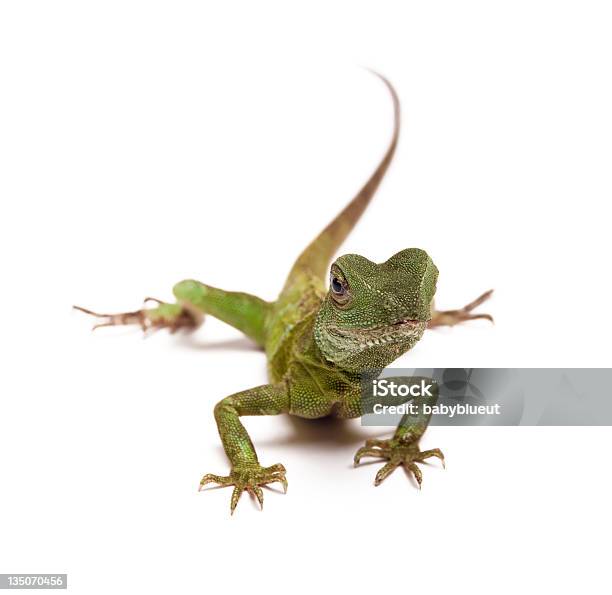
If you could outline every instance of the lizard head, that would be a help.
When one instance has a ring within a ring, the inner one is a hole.
[[[383,263],[377,264],[359,255],[351,254],[341,256],[331,265],[329,290],[317,315],[315,326],[315,339],[320,350],[326,358],[346,370],[360,371],[385,367],[411,348],[422,336],[430,318],[430,306],[435,293],[438,270],[429,256],[422,250],[413,248],[401,251]]]

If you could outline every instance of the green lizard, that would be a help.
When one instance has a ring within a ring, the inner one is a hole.
[[[139,324],[143,329],[196,329],[207,313],[237,328],[265,350],[268,361],[269,383],[228,396],[216,404],[214,414],[223,446],[231,464],[229,476],[205,474],[199,487],[211,483],[234,487],[230,504],[232,514],[244,490],[255,496],[263,508],[263,485],[278,482],[287,488],[286,472],[283,465],[262,466],[249,436],[240,420],[242,416],[289,414],[306,418],[336,417],[355,418],[367,412],[367,407],[361,395],[361,376],[364,371],[384,368],[415,345],[427,328],[481,318],[492,319],[489,315],[472,313],[473,309],[489,297],[490,290],[462,309],[446,311],[436,311],[433,300],[439,271],[426,252],[416,248],[404,249],[380,265],[354,253],[341,256],[328,268],[334,254],[361,216],[378,187],[393,157],[399,137],[400,109],[396,92],[387,80],[379,75],[390,91],[394,107],[394,130],[391,142],[380,164],[357,195],[298,257],[277,300],[268,302],[247,293],[225,291],[193,280],[183,280],[172,288],[177,303],[156,302],[156,306],[119,314],[106,315],[75,307],[105,320],[93,327],[133,324]],[[355,466],[363,456],[379,457],[387,462],[376,474],[375,486],[401,465],[411,472],[420,486],[423,477],[416,463],[437,456],[444,464],[444,457],[440,449],[419,450],[419,441],[430,419],[403,417],[392,439],[369,440],[355,453]],[[324,288],[329,274],[329,290]]]

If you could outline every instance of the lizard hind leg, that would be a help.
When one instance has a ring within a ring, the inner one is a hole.
[[[177,303],[168,303],[152,298],[146,298],[145,302],[155,302],[155,307],[144,307],[139,310],[113,314],[103,314],[74,305],[75,309],[100,319],[93,329],[109,326],[138,325],[145,331],[165,328],[173,332],[180,329],[193,330],[201,325],[206,314],[211,315],[236,328],[252,339],[260,346],[264,346],[266,335],[266,321],[271,304],[257,297],[246,293],[225,291],[193,280],[185,280],[176,284],[172,289]]]
[[[146,297],[143,303],[153,302],[157,304],[154,308],[144,307],[138,310],[113,314],[99,313],[76,305],[72,308],[101,320],[93,326],[92,330],[104,327],[115,326],[138,325],[144,332],[166,328],[172,333],[180,329],[192,330],[200,326],[203,320],[203,316],[178,304],[165,303],[155,298]]]
[[[471,302],[459,309],[442,311],[432,308],[432,316],[427,328],[433,328],[441,326],[452,326],[466,321],[480,319],[485,319],[494,322],[493,318],[490,314],[484,313],[474,313],[473,310],[491,297],[493,289],[487,291]]]

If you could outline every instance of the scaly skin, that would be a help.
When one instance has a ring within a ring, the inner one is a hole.
[[[387,80],[382,77],[393,98],[395,123],[392,141],[382,161],[360,192],[298,257],[277,300],[271,303],[250,294],[224,291],[193,280],[182,281],[173,288],[176,304],[158,302],[157,306],[123,314],[103,315],[80,309],[104,319],[100,325],[139,324],[144,328],[194,329],[201,323],[205,314],[214,316],[240,330],[266,351],[270,383],[228,396],[215,406],[214,413],[222,443],[232,466],[228,476],[208,474],[201,479],[201,487],[211,483],[234,487],[230,504],[233,512],[243,491],[247,491],[264,504],[261,486],[276,482],[286,486],[285,468],[280,464],[262,466],[249,436],[240,420],[242,416],[289,414],[307,418],[330,416],[353,419],[367,412],[361,394],[361,376],[364,371],[382,369],[411,348],[422,337],[427,326],[453,325],[470,319],[491,317],[484,314],[471,314],[472,309],[490,296],[488,292],[464,308],[443,312],[435,310],[433,303],[438,270],[425,251],[414,248],[403,250],[379,265],[355,254],[340,256],[329,268],[329,262],[366,208],[390,164],[397,144],[399,129],[399,104],[395,91]],[[379,457],[387,461],[375,477],[376,486],[401,464],[412,473],[420,486],[422,477],[416,463],[433,456],[445,460],[440,449],[421,451],[418,443],[429,422],[428,418],[413,419],[405,415],[391,440],[370,440],[355,454],[355,465],[365,456]],[[329,290],[325,287],[328,271],[330,276]],[[436,396],[421,400],[436,403]]]

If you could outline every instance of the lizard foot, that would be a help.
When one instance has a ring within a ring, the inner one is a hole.
[[[409,434],[403,437],[386,440],[367,440],[364,447],[360,448],[356,453],[354,459],[355,467],[359,464],[362,457],[366,456],[383,458],[388,461],[376,474],[374,484],[377,486],[397,468],[401,465],[414,476],[420,489],[422,481],[422,473],[416,464],[424,462],[426,458],[435,457],[440,458],[444,467],[444,455],[440,449],[435,449],[420,451],[417,440]]]
[[[257,499],[263,511],[263,492],[260,486],[276,482],[281,483],[286,494],[288,484],[285,476],[286,472],[285,467],[281,464],[276,464],[265,468],[256,463],[254,464],[247,464],[234,467],[229,476],[220,476],[212,474],[205,474],[200,483],[199,491],[209,483],[215,483],[221,486],[234,486],[230,504],[231,513],[232,515],[244,490]]]
[[[196,316],[178,304],[169,304],[148,296],[143,303],[151,301],[158,305],[154,308],[144,308],[135,311],[113,314],[102,314],[77,306],[72,308],[103,320],[93,326],[92,331],[102,327],[113,326],[130,325],[135,324],[140,326],[144,332],[152,329],[157,330],[163,328],[168,328],[172,334],[179,329],[195,329],[202,322]]]
[[[481,319],[485,319],[493,322],[493,317],[488,314],[473,314],[472,311],[477,307],[490,298],[494,290],[491,289],[460,309],[455,310],[437,311],[432,312],[432,318],[428,324],[428,328],[432,328],[440,326],[452,326],[470,320]]]

